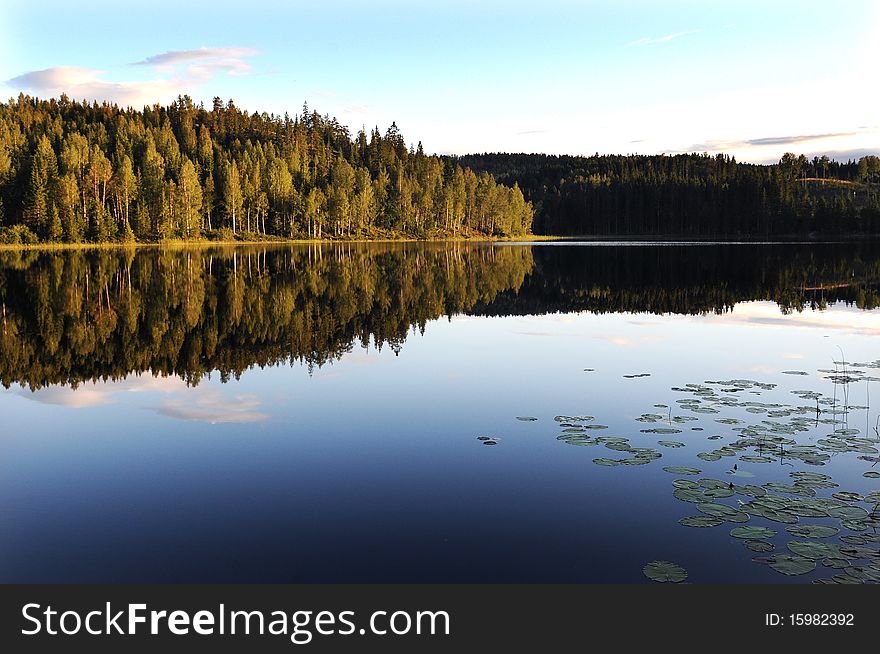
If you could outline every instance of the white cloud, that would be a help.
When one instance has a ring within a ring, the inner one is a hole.
[[[144,408],[164,416],[181,420],[206,422],[211,424],[230,423],[236,424],[262,422],[269,418],[268,414],[260,410],[263,402],[255,394],[227,394],[226,390],[206,385],[188,387],[182,379],[174,376],[159,376],[146,374],[131,377],[115,382],[98,382],[91,384],[82,384],[75,389],[69,386],[53,386],[33,391],[23,389],[18,391],[19,395],[32,401],[75,409],[80,409],[118,404],[124,393],[145,393],[153,399],[133,400],[134,406]],[[146,402],[154,401],[157,393],[168,396],[158,404],[140,404]]]
[[[41,97],[56,97],[64,93],[73,99],[83,99],[113,102],[122,106],[139,107],[156,103],[169,103],[179,95],[192,93],[201,85],[220,75],[240,76],[252,73],[252,66],[244,59],[259,54],[256,50],[244,48],[210,48],[204,47],[194,50],[169,51],[149,57],[131,65],[151,67],[158,76],[151,79],[139,80],[114,80],[108,71],[74,66],[59,66],[25,73],[5,81],[6,85],[20,91],[25,91]]]
[[[131,65],[165,66],[199,60],[241,61],[243,57],[251,57],[259,54],[257,50],[248,48],[228,47],[224,48],[202,47],[197,49],[169,51],[143,59]]]

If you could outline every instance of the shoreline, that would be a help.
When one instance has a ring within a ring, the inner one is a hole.
[[[846,234],[833,236],[803,235],[694,237],[674,235],[590,235],[566,236],[528,234],[514,237],[465,236],[424,238],[412,237],[374,237],[335,239],[281,239],[241,240],[177,239],[149,242],[65,243],[0,244],[0,251],[54,251],[90,249],[132,249],[169,247],[178,248],[235,247],[303,245],[419,243],[497,243],[520,244],[545,243],[642,243],[698,244],[703,243],[741,245],[756,244],[825,244],[880,240],[880,234]]]

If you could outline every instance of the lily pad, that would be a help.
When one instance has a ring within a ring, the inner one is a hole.
[[[751,463],[773,463],[774,459],[765,456],[753,455],[743,455],[739,457],[740,461]]]
[[[697,468],[678,466],[667,466],[662,469],[669,473],[675,474],[690,475],[699,475],[702,471]]]
[[[833,558],[839,554],[839,548],[833,544],[811,541],[792,541],[787,544],[788,549],[792,551],[796,555],[813,560],[817,560],[827,558]]]
[[[847,505],[831,508],[828,512],[830,516],[849,521],[863,521],[869,516],[868,512],[860,507]]]
[[[705,515],[701,516],[690,516],[682,518],[678,521],[680,525],[691,527],[713,527],[721,525],[724,521],[719,518]]]
[[[777,531],[761,526],[743,526],[734,528],[730,531],[730,535],[735,538],[746,539],[751,540],[771,538],[777,534]]]
[[[683,581],[687,578],[688,574],[685,569],[678,565],[667,561],[653,561],[644,566],[643,571],[646,577],[654,581],[661,582],[670,582],[677,583]]]
[[[828,557],[822,560],[822,565],[834,569],[844,569],[851,566],[851,562],[847,559],[834,557]]]
[[[747,522],[749,518],[748,514],[723,504],[713,503],[699,503],[696,508],[702,513],[730,522],[742,523]]]
[[[836,492],[832,494],[832,497],[847,502],[855,502],[864,500],[862,496],[853,492],[843,491],[841,492]]]
[[[804,524],[799,524],[786,527],[786,531],[794,535],[806,538],[829,538],[840,532],[837,528],[824,525]]]
[[[659,445],[670,448],[680,448],[685,447],[685,444],[677,441],[660,440],[662,441],[658,441]]]
[[[704,503],[708,499],[701,490],[682,488],[677,488],[673,491],[673,495],[677,500],[695,503]]]
[[[880,582],[880,569],[876,566],[852,566],[844,570],[847,575],[866,581]]]
[[[748,540],[743,544],[750,550],[756,552],[768,552],[774,550],[774,545],[766,541],[760,540]]]
[[[516,419],[520,421],[529,422],[537,421],[538,419],[537,417],[529,416],[517,416]]]
[[[796,495],[802,495],[810,497],[815,495],[815,491],[810,488],[802,486],[785,484],[777,482],[770,482],[763,485],[766,489]]]
[[[808,558],[802,556],[786,554],[775,554],[764,557],[757,557],[754,559],[758,562],[765,563],[778,572],[786,575],[793,576],[805,574],[814,570],[816,566],[816,562]]]

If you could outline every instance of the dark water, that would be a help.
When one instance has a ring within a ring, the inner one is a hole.
[[[0,582],[648,582],[642,568],[651,561],[670,561],[686,569],[690,583],[872,581],[878,574],[878,419],[880,395],[880,247],[865,245],[535,245],[399,245],[0,253],[0,381]],[[775,532],[733,532],[740,527],[767,527]],[[693,467],[695,474],[663,470],[671,466]]]

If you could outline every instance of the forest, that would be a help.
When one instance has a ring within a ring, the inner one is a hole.
[[[777,164],[760,165],[737,162],[733,157],[722,154],[556,156],[539,154],[477,154],[451,158],[455,163],[477,171],[490,173],[501,183],[517,185],[536,209],[533,230],[535,234],[593,236],[673,236],[697,238],[748,238],[865,235],[880,235],[880,157],[866,156],[843,163],[827,158],[786,153]]]
[[[291,117],[246,112],[216,97],[209,109],[184,96],[168,107],[155,105],[139,111],[114,105],[73,101],[65,96],[44,100],[23,95],[0,105],[0,242],[15,244],[56,243],[156,242],[172,239],[250,240],[271,239],[333,239],[465,236],[502,237],[527,233],[534,215],[518,188],[498,185],[488,173],[477,174],[450,161],[425,154],[421,145],[408,147],[394,122],[382,136],[377,128],[351,135],[347,127],[304,106],[301,115]]]
[[[607,237],[662,237],[742,239],[860,236],[880,234],[880,157],[868,156],[846,162],[787,153],[773,165],[747,164],[723,154],[553,156],[540,154],[425,155],[421,142],[408,147],[395,122],[382,134],[377,128],[352,135],[347,127],[304,106],[299,116],[249,113],[216,97],[209,109],[184,96],[168,107],[156,105],[139,110],[61,98],[42,100],[23,95],[0,105],[0,244],[159,242],[171,240],[247,241],[293,239],[326,240],[417,238],[513,238],[529,235]]]
[[[819,249],[799,244],[747,247],[713,246],[593,247],[537,246],[527,247],[470,243],[363,243],[337,242],[303,245],[275,245],[50,250],[24,249],[0,251],[0,382],[6,387],[17,384],[34,389],[54,384],[76,385],[89,380],[121,379],[130,374],[176,375],[193,385],[214,371],[225,381],[252,367],[303,363],[310,370],[342,357],[356,347],[389,348],[399,354],[412,330],[423,331],[429,321],[460,314],[501,316],[580,311],[696,314],[723,313],[742,301],[771,300],[785,313],[842,302],[864,310],[880,307],[880,248],[872,243],[830,244]]]

